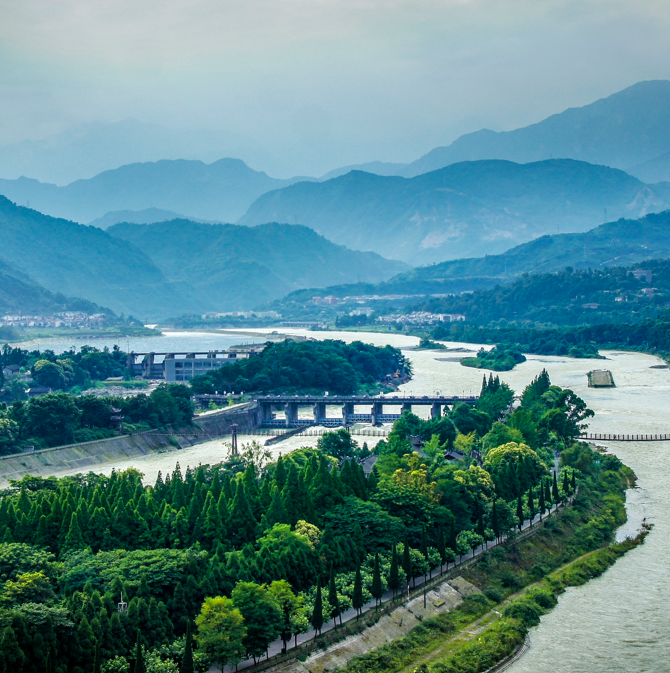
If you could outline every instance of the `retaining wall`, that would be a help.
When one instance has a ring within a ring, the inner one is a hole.
[[[237,424],[240,433],[257,426],[259,412],[254,402],[237,408],[225,409],[195,419],[195,428],[176,429],[173,433],[153,431],[76,444],[50,448],[28,453],[16,454],[0,457],[0,484],[5,483],[10,479],[18,479],[27,474],[42,476],[47,476],[56,472],[75,470],[87,471],[93,466],[112,463],[134,457],[156,452],[165,452],[208,441],[215,435],[229,434],[232,424]]]

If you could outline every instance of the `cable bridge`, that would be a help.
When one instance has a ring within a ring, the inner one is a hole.
[[[316,425],[331,427],[349,426],[358,423],[369,424],[375,426],[386,423],[392,423],[399,419],[404,411],[410,411],[417,406],[429,406],[432,418],[440,418],[445,407],[451,407],[459,403],[475,405],[479,396],[397,396],[381,397],[359,396],[291,396],[279,395],[256,398],[260,413],[260,426],[265,427],[281,427],[292,428]],[[302,407],[312,407],[312,418],[300,418],[298,410]],[[341,406],[341,416],[331,417],[327,415],[328,407]],[[276,418],[274,410],[283,410],[286,418]]]

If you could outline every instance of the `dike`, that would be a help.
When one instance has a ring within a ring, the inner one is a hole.
[[[48,476],[56,472],[87,470],[95,466],[110,464],[131,458],[159,452],[176,451],[230,433],[232,424],[237,424],[240,433],[258,426],[259,411],[256,402],[240,404],[195,418],[193,427],[176,429],[171,432],[157,430],[50,448],[29,453],[13,454],[0,457],[0,484],[6,483],[11,479],[20,479],[25,475]]]

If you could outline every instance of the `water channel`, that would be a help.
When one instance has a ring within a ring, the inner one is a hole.
[[[568,590],[561,598],[557,607],[531,632],[531,647],[523,657],[506,670],[512,673],[612,673],[616,672],[661,673],[670,669],[670,536],[670,442],[603,442],[638,475],[638,487],[628,497],[629,522],[619,532],[619,537],[635,533],[644,517],[655,525],[645,544],[624,556],[602,577],[582,587]],[[650,368],[663,362],[655,357],[638,353],[604,352],[608,360],[576,360],[560,357],[529,356],[526,362],[499,376],[518,392],[545,367],[554,383],[570,388],[583,397],[597,415],[591,421],[591,431],[601,433],[649,434],[670,432],[670,370]],[[478,393],[483,372],[460,366],[457,353],[407,350],[415,371],[412,379],[400,391],[420,395]],[[171,471],[178,460],[182,466],[218,462],[225,457],[225,448],[219,439],[176,452],[152,455],[99,468],[104,472],[132,466],[143,472],[150,483],[159,471]],[[210,350],[253,339],[229,334],[170,333],[162,337],[122,340],[136,351]],[[417,338],[394,334],[290,331],[316,338],[340,338],[346,341],[359,339],[374,344],[410,348],[419,343]],[[588,389],[585,372],[598,368],[611,369],[617,386],[613,389]],[[317,443],[316,437],[296,437],[272,447],[275,453]],[[61,351],[73,345],[65,340],[40,340],[40,347]],[[447,343],[448,347],[478,348],[472,345]],[[101,340],[92,343],[97,346],[114,345]],[[263,330],[256,330],[259,339],[263,338]]]

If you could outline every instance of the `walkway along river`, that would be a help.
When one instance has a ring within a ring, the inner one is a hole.
[[[628,553],[600,578],[563,594],[556,609],[542,618],[541,625],[531,631],[531,647],[522,658],[507,669],[507,673],[616,673],[666,673],[670,659],[670,528],[670,445],[666,442],[612,442],[603,440],[595,442],[606,446],[634,470],[638,477],[638,488],[628,493],[629,522],[620,532],[620,537],[635,533],[643,517],[656,525],[644,544]],[[499,376],[518,392],[545,367],[553,382],[572,389],[583,398],[596,413],[590,424],[590,432],[602,434],[662,434],[668,432],[670,423],[670,370],[649,368],[661,363],[658,358],[640,353],[606,352],[607,364],[617,382],[617,389],[588,389],[586,373],[603,362],[534,355],[510,372],[501,372]],[[444,361],[444,351],[406,351],[414,367],[413,379],[401,387],[401,392],[420,394],[478,394],[483,371],[464,367],[457,362]],[[117,464],[117,470],[132,465],[145,472],[147,480],[154,481],[158,470],[171,471],[178,459],[182,465],[222,461],[224,452],[221,439],[173,453],[158,454]],[[341,338],[346,341],[361,340],[379,345],[389,344],[398,347],[417,346],[418,339],[395,334],[316,332],[294,331],[317,338]],[[170,335],[174,349],[197,349],[201,334]],[[272,447],[277,452],[317,443],[317,437],[303,438],[298,436]],[[468,344],[447,344],[476,350],[479,346]],[[213,336],[208,343],[216,349],[216,340]],[[159,337],[151,348],[159,350]],[[46,342],[40,342],[41,347],[53,347]],[[109,473],[111,466],[99,469]]]

